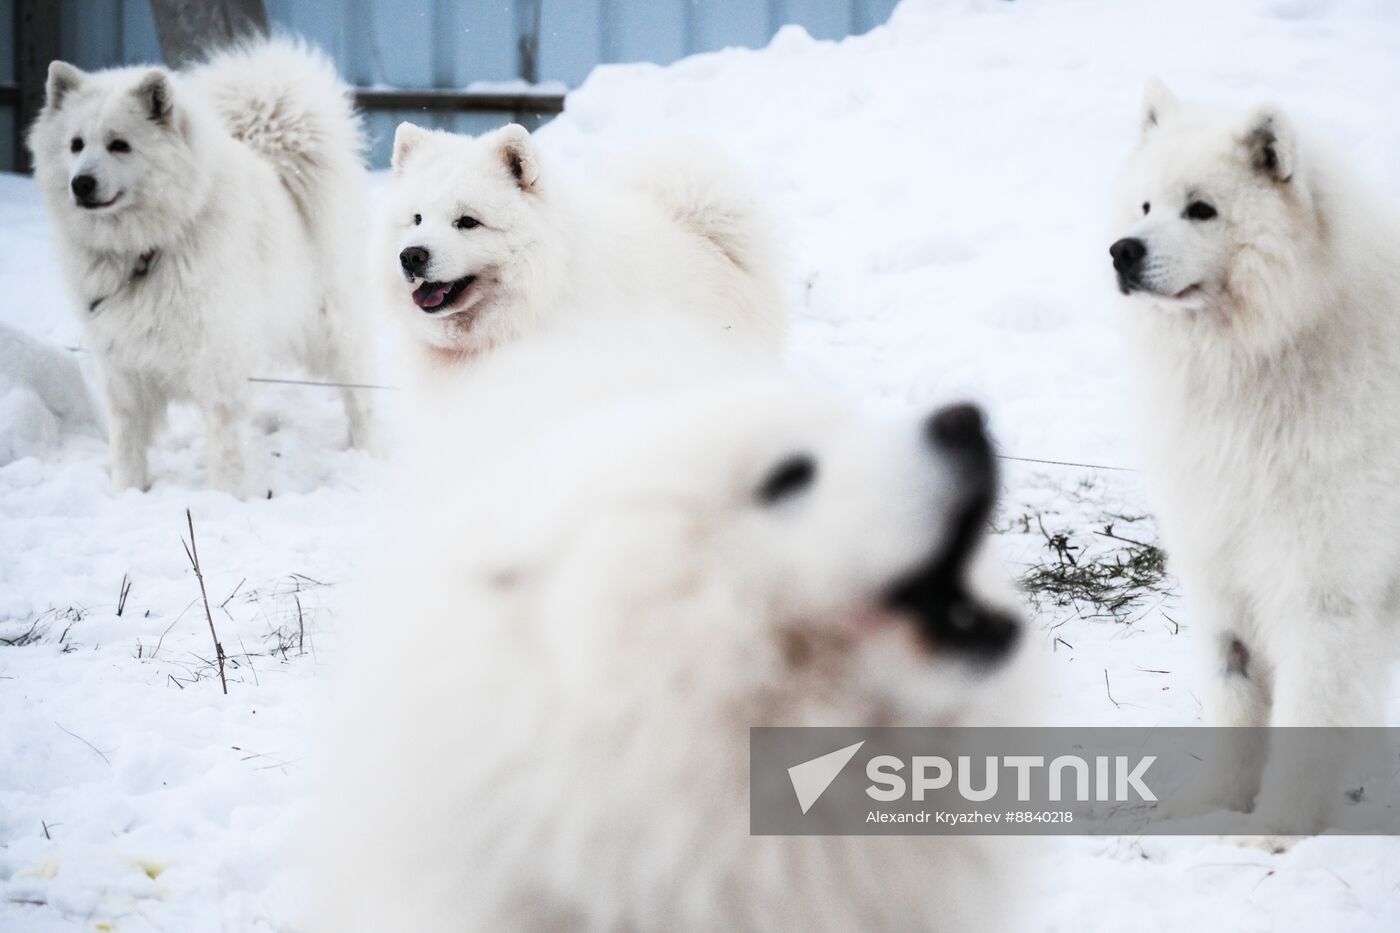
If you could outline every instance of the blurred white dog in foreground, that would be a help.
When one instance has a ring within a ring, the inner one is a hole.
[[[1237,118],[1182,104],[1155,81],[1147,88],[1141,145],[1129,164],[1120,198],[1122,238],[1110,250],[1139,344],[1165,540],[1188,591],[1209,659],[1205,722],[1225,726],[1381,726],[1400,606],[1400,330],[1400,224],[1325,151],[1300,135],[1281,112],[1268,106]],[[1222,750],[1218,786],[1205,788],[1195,808],[1254,809],[1261,831],[1299,819],[1320,830],[1344,787],[1339,776],[1335,796],[1308,791],[1306,781],[1344,768],[1337,746],[1320,740],[1307,761],[1264,761],[1264,745],[1233,737]]]
[[[100,361],[103,394],[111,417],[112,479],[116,489],[149,487],[147,451],[171,401],[189,400],[201,409],[208,430],[208,476],[212,485],[237,493],[245,492],[245,439],[250,375],[279,373],[279,363],[299,361],[316,373],[344,383],[359,377],[359,293],[352,261],[364,190],[359,128],[347,90],[324,57],[290,41],[268,41],[223,53],[185,73],[152,67],[128,67],[89,74],[60,61],[50,66],[46,104],[29,137],[39,184],[54,222],[66,277],[84,320],[88,342]],[[365,412],[349,389],[344,394],[352,444],[365,432]]]
[[[758,204],[716,152],[659,148],[639,154],[600,178],[579,178],[548,162],[526,129],[514,124],[475,138],[403,124],[398,127],[393,148],[393,174],[379,255],[388,305],[407,327],[411,368],[420,375],[457,372],[461,365],[505,343],[587,315],[593,327],[605,328],[609,315],[624,325],[636,309],[683,315],[700,324],[705,335],[751,357],[771,354],[783,340],[788,318],[778,279],[776,249]]]
[[[697,931],[996,930],[1016,869],[1000,858],[1005,839],[750,836],[748,808],[749,727],[766,725],[1003,725],[1021,715],[1015,600],[980,546],[995,489],[994,462],[977,409],[955,405],[914,424],[874,424],[821,394],[770,375],[735,372],[684,386],[654,360],[685,360],[664,347],[619,361],[612,333],[590,342],[572,343],[572,365],[534,341],[491,355],[470,394],[502,426],[519,388],[593,368],[627,387],[581,405],[567,382],[554,387],[567,411],[506,444],[488,430],[490,455],[463,471],[460,452],[480,447],[481,425],[467,409],[422,475],[438,477],[394,539],[394,554],[369,571],[371,595],[357,610],[360,628],[333,691],[313,866],[319,880],[318,929],[340,933],[582,930]],[[543,393],[526,405],[545,413]]]

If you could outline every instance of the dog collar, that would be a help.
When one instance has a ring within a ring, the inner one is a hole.
[[[148,275],[159,256],[159,249],[153,248],[140,254],[126,281],[111,294],[94,299],[89,306],[89,312],[94,313],[103,302],[112,297],[128,286]]]

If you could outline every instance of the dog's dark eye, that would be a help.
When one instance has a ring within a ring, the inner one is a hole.
[[[816,476],[816,462],[809,455],[799,454],[783,460],[772,470],[759,487],[756,493],[757,500],[764,505],[771,505],[797,494],[811,486]]]
[[[81,137],[74,137],[70,143],[70,151],[75,154],[81,152],[84,147],[84,142]]]
[[[114,153],[126,153],[130,152],[131,148],[128,142],[122,139],[114,139],[108,145],[108,151]]]
[[[463,215],[454,222],[454,227],[464,230],[474,228],[480,225],[480,222],[474,217]]]
[[[1202,221],[1209,220],[1217,216],[1217,210],[1211,205],[1203,201],[1194,201],[1186,208],[1185,215],[1188,218],[1195,221]]]
[[[1142,211],[1144,215],[1149,214],[1151,207],[1150,202],[1143,202],[1142,207]]]
[[[413,214],[413,223],[415,226],[421,224],[422,220],[421,214]]]

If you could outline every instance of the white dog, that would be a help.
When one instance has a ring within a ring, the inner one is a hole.
[[[279,372],[278,363],[296,360],[320,375],[345,383],[361,377],[352,247],[363,199],[359,125],[346,90],[326,58],[292,42],[270,41],[226,52],[183,74],[152,67],[129,67],[88,74],[60,61],[50,65],[45,106],[29,136],[37,177],[55,225],[67,279],[100,364],[102,388],[111,417],[112,478],[115,488],[148,488],[147,450],[171,400],[189,400],[201,409],[208,430],[208,479],[216,486],[238,494],[245,489],[244,433],[248,423],[248,377]],[[344,398],[353,444],[366,429],[364,409],[348,389]]]
[[[920,424],[875,425],[817,393],[768,376],[731,373],[695,384],[665,386],[663,369],[642,358],[632,386],[503,445],[493,436],[490,456],[465,469],[457,452],[480,445],[472,411],[450,427],[429,473],[439,478],[395,540],[395,554],[370,570],[372,597],[359,603],[357,640],[336,680],[313,867],[319,879],[318,929],[348,933],[398,929],[429,933],[508,930],[757,931],[996,929],[1016,870],[1001,858],[1006,840],[750,836],[747,769],[751,725],[1004,725],[1020,712],[1015,601],[979,547],[995,488],[993,461],[978,412],[966,405],[940,410]],[[492,356],[471,395],[483,409],[510,408],[518,385],[559,376],[534,340]],[[610,333],[575,346],[575,357],[610,375],[632,366],[609,355]]]
[[[575,178],[547,162],[526,130],[514,124],[476,138],[423,129],[405,122],[398,127],[393,148],[393,175],[380,253],[388,306],[407,324],[412,368],[416,373],[456,372],[464,362],[522,336],[588,318],[588,326],[604,327],[608,316],[624,322],[636,308],[691,317],[742,355],[767,355],[777,348],[786,332],[787,314],[777,275],[776,250],[757,204],[714,153],[673,149],[642,153],[599,180]]]
[[[1110,250],[1138,342],[1165,539],[1188,593],[1209,659],[1206,723],[1230,726],[1381,725],[1400,602],[1400,334],[1400,227],[1328,152],[1301,136],[1283,114],[1270,106],[1237,118],[1181,104],[1155,81],[1147,87],[1141,143],[1122,182],[1120,238]],[[1222,751],[1221,778],[1196,807],[1254,808],[1259,826],[1286,825],[1285,814],[1300,814],[1303,825],[1320,830],[1335,799],[1306,788],[1308,778],[1337,772],[1343,763],[1325,741],[1301,760],[1264,764],[1264,747],[1234,737]]]

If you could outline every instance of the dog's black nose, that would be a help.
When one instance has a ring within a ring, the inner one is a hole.
[[[925,436],[933,449],[953,464],[964,489],[976,496],[991,496],[995,488],[996,474],[993,446],[986,430],[986,421],[981,409],[971,403],[960,403],[938,409],[929,416],[924,425]]]
[[[944,465],[951,469],[949,513],[941,520],[947,522],[947,533],[938,550],[892,585],[886,595],[887,605],[912,617],[932,647],[976,662],[993,664],[1007,657],[1018,640],[1020,624],[1014,615],[977,597],[970,583],[971,564],[995,503],[997,476],[995,455],[981,408],[962,402],[936,410],[924,422],[924,437]]]
[[[1140,240],[1135,238],[1123,238],[1112,244],[1109,251],[1113,261],[1114,268],[1120,273],[1126,274],[1135,270],[1141,263],[1147,253],[1146,245]]]
[[[92,176],[85,173],[71,178],[71,189],[74,195],[81,201],[88,201],[97,189],[97,180]]]
[[[982,603],[962,590],[946,600],[938,601],[936,611],[926,611],[921,620],[923,633],[935,649],[955,654],[975,664],[990,666],[1005,660],[1018,643],[1022,624],[1013,614],[1001,608]]]
[[[938,409],[926,421],[926,434],[937,447],[956,451],[985,449],[990,447],[985,430],[985,421],[982,411],[975,405],[968,403],[960,403]]]
[[[419,276],[430,260],[430,253],[426,248],[414,246],[406,248],[401,251],[399,258],[403,270],[410,275]]]

